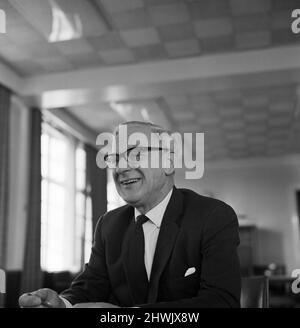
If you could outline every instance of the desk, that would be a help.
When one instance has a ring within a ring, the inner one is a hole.
[[[296,279],[292,277],[284,275],[276,275],[272,276],[272,275],[268,277],[269,279],[269,283],[274,286],[279,285],[284,286],[285,290],[286,293],[290,293],[292,292],[291,287],[292,282]]]
[[[270,307],[288,307],[286,308],[295,307],[299,302],[299,296],[293,294],[291,287],[292,282],[296,279],[294,278],[289,276],[283,275],[270,275],[269,278],[270,300]]]
[[[0,293],[0,308],[3,308],[4,307],[5,295],[5,294]]]

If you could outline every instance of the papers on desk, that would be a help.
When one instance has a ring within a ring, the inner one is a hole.
[[[0,295],[1,293],[4,294],[6,293],[6,276],[5,271],[0,269]]]

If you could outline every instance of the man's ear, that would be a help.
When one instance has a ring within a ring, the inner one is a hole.
[[[163,169],[166,175],[168,176],[174,174],[175,170],[174,163],[174,152],[168,151],[163,153],[162,161]]]

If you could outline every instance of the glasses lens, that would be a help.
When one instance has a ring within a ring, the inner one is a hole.
[[[149,149],[147,148],[133,148],[129,153],[128,157],[128,161],[131,167],[138,167],[145,168],[149,167]]]
[[[119,159],[119,155],[117,154],[110,154],[105,157],[105,161],[108,166],[111,167],[115,167],[118,163]]]
[[[130,163],[135,163],[139,161],[141,157],[141,150],[137,148],[136,148],[129,150],[127,153],[127,158]]]

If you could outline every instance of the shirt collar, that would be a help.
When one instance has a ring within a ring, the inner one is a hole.
[[[145,214],[159,229],[167,206],[172,195],[173,189],[174,188],[172,188],[162,201],[157,205]],[[137,217],[137,216],[141,215],[141,214],[138,209],[135,208],[135,221]]]

